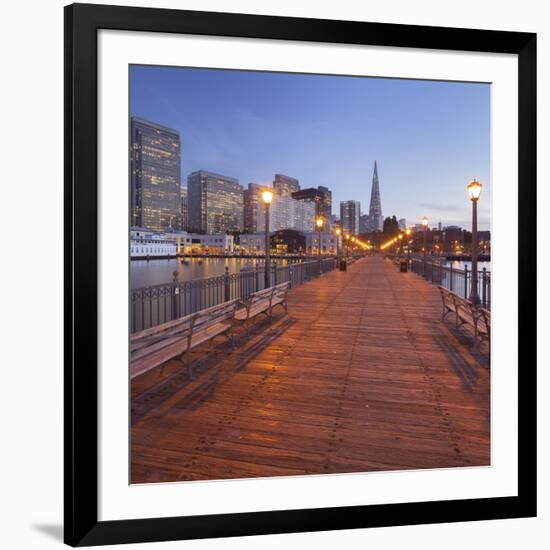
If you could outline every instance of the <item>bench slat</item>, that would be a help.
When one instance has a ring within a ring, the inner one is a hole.
[[[490,311],[475,305],[470,301],[443,287],[438,284],[442,300],[444,311],[442,316],[444,319],[447,313],[451,312],[455,313],[457,326],[459,325],[459,320],[473,327],[474,331],[475,345],[477,345],[479,340],[490,340]]]
[[[232,322],[237,306],[237,300],[232,300],[173,321],[168,322],[132,335],[130,342],[131,357],[130,366],[130,374],[133,378],[163,364],[174,357],[185,354],[197,346],[221,334],[228,332],[232,327]]]

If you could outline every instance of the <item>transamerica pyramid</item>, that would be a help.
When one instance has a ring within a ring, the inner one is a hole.
[[[375,159],[370,202],[369,217],[369,225],[370,231],[383,231],[383,218],[381,204],[377,167],[377,163]]]

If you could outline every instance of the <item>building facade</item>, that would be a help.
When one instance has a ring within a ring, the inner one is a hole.
[[[236,178],[201,170],[188,175],[188,228],[194,232],[204,234],[219,234],[236,231],[243,231],[243,189]]]
[[[368,214],[361,214],[359,220],[359,233],[364,234],[364,233],[368,233],[370,230],[370,218]]]
[[[272,249],[276,254],[305,254],[306,248],[306,240],[305,236],[302,232],[290,229],[285,229],[273,233],[270,240]]]
[[[274,194],[272,202],[270,206],[269,231],[273,232],[286,229],[293,229],[299,231],[311,231],[315,226],[315,218],[316,204],[310,201],[301,201],[293,199],[291,196],[285,196]],[[265,228],[265,208],[261,208],[258,213],[258,229]]]
[[[316,207],[316,214],[314,215],[320,216],[327,220],[329,220],[332,213],[332,193],[329,188],[322,186],[318,186],[320,187],[303,189],[292,193],[292,198],[299,200],[306,200],[315,203]]]
[[[181,216],[180,220],[179,229],[183,231],[186,231],[188,227],[188,196],[186,187],[180,187],[181,205]]]
[[[173,241],[166,239],[164,235],[144,228],[135,227],[130,229],[130,259],[136,259],[162,257],[175,257],[177,253],[176,245]]]
[[[321,255],[336,255],[341,248],[341,237],[331,233],[321,233],[320,240],[318,232],[310,232],[305,234],[306,244],[306,253],[314,255],[319,253],[319,241],[321,248]]]
[[[132,116],[130,124],[130,214],[131,225],[142,227],[156,231],[162,231],[167,228],[176,226],[180,217],[181,207],[180,189],[181,179],[181,153],[180,136],[178,131]]]
[[[288,229],[293,229],[299,231],[312,231],[315,226],[315,216],[316,206],[314,202],[306,200],[294,200],[290,194],[274,193],[269,209],[269,231],[273,232]],[[250,183],[244,194],[244,231],[249,234],[263,231],[265,227],[265,205],[262,200],[261,194],[267,187],[258,184]]]
[[[258,224],[258,216],[261,209],[265,208],[262,199],[261,194],[267,187],[254,183],[249,183],[247,188],[243,194],[243,231],[246,233],[255,233],[262,229]]]
[[[291,196],[293,192],[298,192],[300,189],[299,180],[295,178],[281,174],[275,174],[273,185],[274,192],[282,196]]]
[[[234,249],[234,240],[232,235],[224,234],[198,234],[183,232],[172,232],[164,235],[165,239],[174,243],[177,253],[186,255],[195,253],[198,254],[205,253],[215,254],[232,253]]]
[[[355,235],[359,234],[360,210],[360,202],[358,201],[349,200],[340,202],[340,220],[342,231],[343,233]]]
[[[258,232],[256,233],[244,233],[239,236],[239,247],[241,252],[248,254],[265,254],[265,233]]]

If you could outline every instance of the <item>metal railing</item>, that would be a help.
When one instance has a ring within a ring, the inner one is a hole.
[[[454,268],[443,264],[443,262],[434,262],[427,261],[424,268],[424,262],[420,259],[414,258],[410,260],[410,270],[415,273],[434,284],[440,285],[467,299],[469,298],[471,291],[471,285],[472,273],[466,264],[463,269]],[[477,289],[481,304],[485,308],[490,309],[491,305],[491,272],[484,268],[478,271]]]
[[[130,320],[131,332],[136,332],[219,304],[232,299],[245,299],[253,293],[265,289],[265,268],[257,268],[237,273],[226,273],[220,276],[181,282],[176,278],[170,283],[130,290]],[[274,262],[270,267],[270,281],[272,286],[285,282],[290,282],[290,288],[295,287],[336,268],[338,262],[332,257],[319,261],[313,260],[280,266]]]

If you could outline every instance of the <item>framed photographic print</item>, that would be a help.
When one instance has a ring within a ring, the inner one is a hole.
[[[77,4],[65,9],[65,541],[76,546],[535,516],[536,512],[536,35],[525,33]]]

